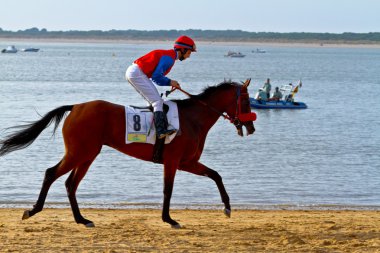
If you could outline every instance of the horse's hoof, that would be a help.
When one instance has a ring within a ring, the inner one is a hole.
[[[224,208],[223,213],[224,211],[224,213],[229,219],[231,216],[231,210],[229,209]]]
[[[24,211],[22,218],[22,220],[24,220],[30,218],[29,210],[25,210],[27,211]]]
[[[89,228],[91,227],[95,227],[95,224],[92,222],[85,224],[85,226]]]
[[[179,224],[174,224],[176,225],[171,225],[172,228],[176,229],[180,229],[183,227]]]

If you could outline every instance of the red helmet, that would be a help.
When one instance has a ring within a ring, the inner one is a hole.
[[[177,49],[183,48],[188,49],[189,49],[193,52],[196,52],[196,46],[194,42],[190,37],[185,36],[181,36],[177,38],[174,44],[174,48]]]

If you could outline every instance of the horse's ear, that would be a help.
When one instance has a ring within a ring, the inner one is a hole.
[[[248,79],[243,83],[243,87],[247,87],[246,88],[249,86],[251,79],[251,78]]]

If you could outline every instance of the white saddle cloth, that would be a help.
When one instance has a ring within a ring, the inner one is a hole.
[[[153,113],[148,109],[144,109],[136,108],[129,106],[125,106],[126,132],[126,144],[138,142],[139,143],[145,143],[154,144],[156,140],[156,132],[153,120]],[[169,124],[168,129],[179,129],[179,123],[178,108],[176,103],[172,101],[163,102],[169,106],[169,110],[167,114],[168,122]],[[170,143],[178,133],[176,133],[166,137],[165,144]]]

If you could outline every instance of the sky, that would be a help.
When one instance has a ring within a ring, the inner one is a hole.
[[[255,32],[304,32],[333,33],[354,32],[359,33],[380,32],[380,0],[192,0],[188,1],[170,0],[32,0],[0,0],[0,29],[14,31],[28,29],[34,27],[41,29],[45,28],[50,31],[87,30],[127,30],[131,29],[140,30],[182,30],[191,29],[214,30],[224,30],[228,29]]]

